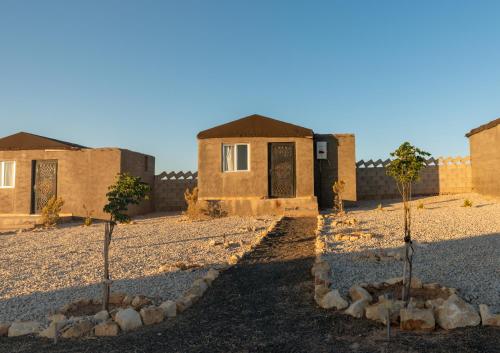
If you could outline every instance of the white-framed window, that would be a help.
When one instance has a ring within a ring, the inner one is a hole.
[[[250,151],[249,144],[222,144],[222,168],[223,172],[229,172],[246,171],[250,170]]]
[[[0,188],[14,188],[15,184],[15,165],[16,167],[15,161],[0,161]]]

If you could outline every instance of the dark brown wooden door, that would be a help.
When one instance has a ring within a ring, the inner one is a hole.
[[[33,164],[33,193],[32,212],[37,214],[41,213],[42,209],[46,206],[48,202],[52,197],[57,196],[57,168],[58,164],[57,160],[36,160]]]
[[[288,198],[295,197],[295,143],[269,143],[269,196],[273,198]]]

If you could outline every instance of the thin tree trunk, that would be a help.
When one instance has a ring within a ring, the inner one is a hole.
[[[104,263],[103,286],[103,301],[102,299],[103,306],[103,310],[109,310],[110,283],[109,270],[109,248],[111,241],[112,232],[114,227],[112,221],[106,222],[105,227],[104,243],[103,252]]]

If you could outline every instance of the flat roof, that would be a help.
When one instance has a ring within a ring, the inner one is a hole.
[[[473,135],[482,131],[487,130],[496,126],[500,124],[500,118],[497,118],[497,119],[473,129],[468,133],[464,136],[469,137]]]

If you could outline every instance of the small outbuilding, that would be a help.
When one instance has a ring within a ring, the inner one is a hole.
[[[471,130],[471,131],[465,135],[469,138],[471,164],[472,170],[472,181],[473,191],[486,195],[495,196],[500,196],[500,118]]]
[[[127,172],[140,178],[153,186],[155,162],[154,157],[120,148],[90,148],[80,145],[23,132],[0,139],[0,227],[8,228],[14,226],[18,227],[29,226],[38,221],[42,209],[53,196],[60,197],[65,201],[62,211],[65,216],[85,217],[89,211],[95,219],[108,217],[102,210],[106,202],[106,194],[109,186],[115,182],[117,174]],[[146,201],[142,204],[129,210],[131,214],[141,214],[152,211],[151,201]]]
[[[315,135],[311,129],[259,115],[252,115],[200,132],[198,136],[198,175],[199,201],[218,203],[226,213],[242,215],[277,214],[311,215],[318,213],[318,198],[322,199],[321,190],[331,193],[331,183],[338,179],[339,171],[349,170],[350,183],[346,194],[348,200],[355,201],[356,196],[355,179],[354,135],[349,141],[353,146],[349,151],[350,155],[338,155],[339,151],[337,138],[333,135]],[[323,176],[315,178],[315,170],[322,171],[318,159],[324,160]],[[315,142],[317,137],[322,141],[318,146]],[[316,151],[320,145],[321,151]],[[330,142],[330,148],[326,147]]]

